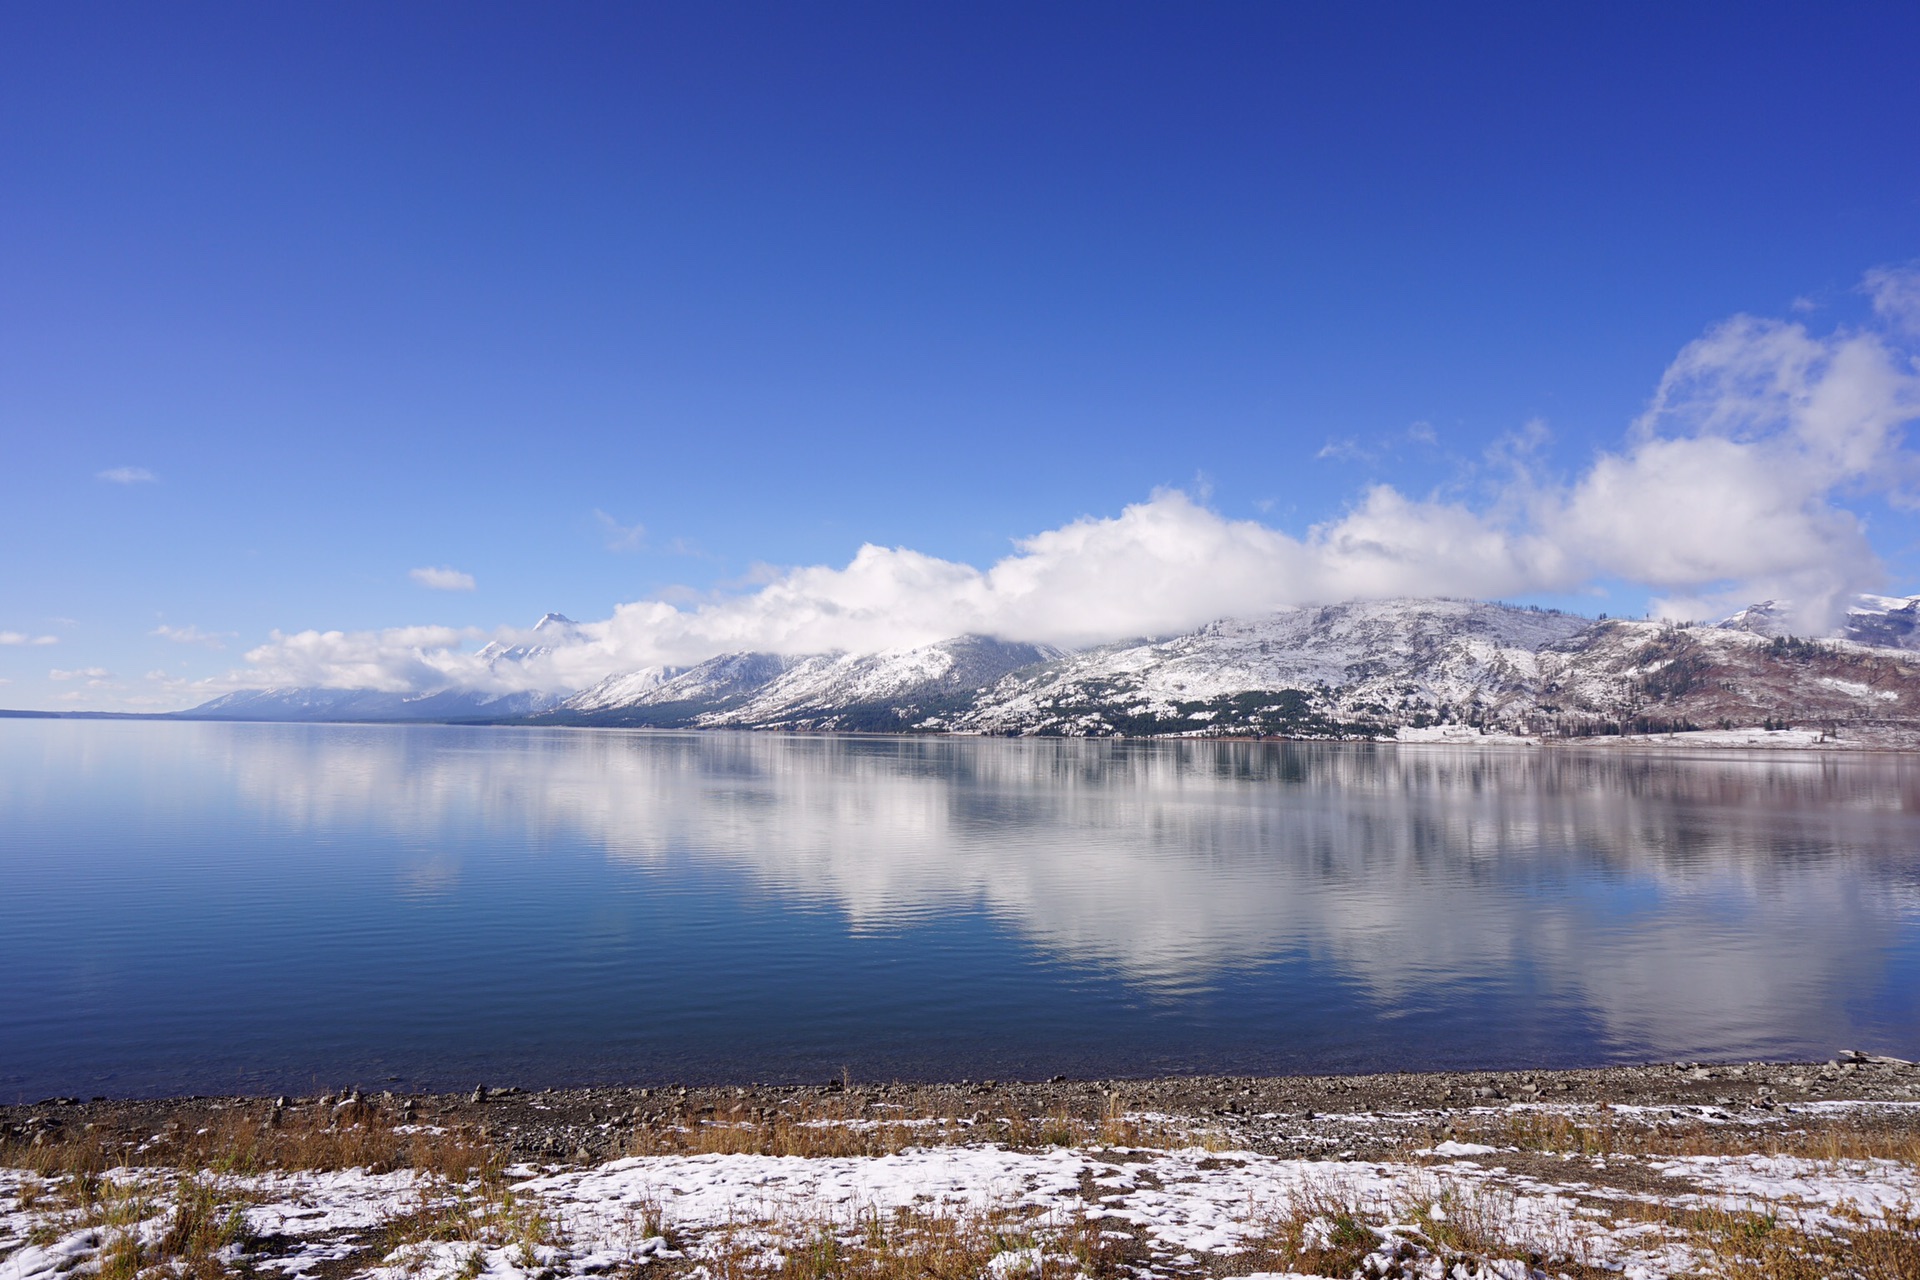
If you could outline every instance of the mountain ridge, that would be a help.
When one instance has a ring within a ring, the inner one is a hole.
[[[1252,617],[1224,618],[1178,635],[1121,641],[1071,652],[975,635],[872,653],[788,655],[749,651],[721,654],[689,667],[655,666],[618,673],[576,692],[384,694],[361,690],[282,689],[234,692],[174,718],[449,721],[652,728],[1098,736],[1255,736],[1376,739],[1445,725],[1506,734],[1567,737],[1795,723],[1825,727],[1920,724],[1920,597],[1861,597],[1836,637],[1808,640],[1785,635],[1779,602],[1760,602],[1715,625],[1585,617],[1537,607],[1454,599],[1392,599],[1290,608]],[[578,624],[551,614],[540,625],[571,634]],[[523,661],[522,654],[502,648],[492,660]]]

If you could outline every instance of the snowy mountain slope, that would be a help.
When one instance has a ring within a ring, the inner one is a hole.
[[[699,716],[719,714],[740,705],[803,660],[768,653],[733,653],[711,658],[683,671],[656,667],[609,677],[549,710],[543,718],[560,723],[665,727],[693,726]]]
[[[566,709],[587,712],[643,705],[646,699],[667,682],[685,673],[683,667],[653,666],[611,676],[563,700]]]
[[[1333,732],[1338,727],[1410,723],[1477,702],[1493,709],[1527,703],[1538,671],[1537,650],[1580,634],[1592,621],[1551,611],[1456,600],[1390,600],[1285,610],[1262,618],[1226,620],[1169,640],[1108,646],[1070,656],[1002,681],[950,727],[978,732],[1167,733],[1229,727],[1272,732]]]
[[[1863,595],[1849,611],[1843,629],[1843,637],[1868,646],[1920,650],[1920,595],[1901,598]]]
[[[971,705],[976,695],[1009,672],[1060,656],[1058,650],[967,635],[931,645],[864,655],[825,655],[802,660],[737,707],[700,716],[699,725],[816,729],[893,730],[913,726],[943,713],[951,715]]]
[[[1803,725],[1835,725],[1920,720],[1920,653],[1838,639],[1808,641],[1727,628],[1616,620],[1599,622],[1571,643],[1543,650],[1534,709],[1522,721],[1539,731],[1578,732],[1594,720],[1638,719],[1691,723],[1706,727],[1759,724],[1768,720]]]

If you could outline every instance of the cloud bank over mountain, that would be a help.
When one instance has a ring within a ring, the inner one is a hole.
[[[753,591],[690,605],[650,599],[618,606],[608,619],[572,625],[562,634],[427,627],[276,634],[222,684],[336,686],[387,690],[575,688],[614,672],[746,649],[789,654],[906,647],[968,632],[1066,647],[1191,628],[1215,618],[1308,603],[1402,596],[1490,597],[1573,591],[1602,580],[1632,582],[1653,591],[1661,615],[1703,618],[1760,599],[1791,600],[1796,627],[1824,632],[1853,594],[1881,586],[1884,574],[1853,503],[1868,498],[1910,505],[1917,462],[1902,433],[1920,412],[1920,267],[1880,268],[1865,278],[1876,321],[1819,335],[1800,323],[1737,315],[1681,350],[1617,450],[1601,452],[1570,477],[1551,474],[1537,460],[1538,433],[1516,436],[1489,455],[1477,493],[1412,495],[1384,483],[1366,488],[1341,516],[1295,535],[1254,520],[1229,519],[1181,490],[1162,490],[1112,516],[1083,518],[1020,540],[1011,554],[985,569],[898,547],[863,546],[847,565],[789,568]],[[522,660],[503,664],[472,651],[485,639],[539,646]]]

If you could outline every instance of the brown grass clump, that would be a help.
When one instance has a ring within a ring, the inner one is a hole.
[[[1131,1274],[1132,1242],[1124,1233],[1103,1231],[1098,1220],[1078,1215],[1062,1221],[1010,1211],[956,1212],[901,1209],[886,1215],[875,1213],[853,1224],[818,1222],[735,1229],[716,1240],[710,1238],[699,1254],[713,1280],[976,1280],[993,1268],[1008,1280],[1112,1280]]]
[[[1790,1156],[1822,1160],[1887,1159],[1920,1169],[1920,1130],[1859,1123],[1851,1118],[1819,1119],[1795,1117],[1792,1126],[1769,1127],[1709,1123],[1685,1118],[1669,1118],[1650,1123],[1603,1109],[1595,1116],[1523,1111],[1500,1117],[1455,1118],[1455,1135],[1462,1140],[1540,1152],[1597,1156],[1625,1155],[1659,1157],[1743,1155]]]
[[[1222,1145],[1219,1135],[1129,1116],[1113,1101],[1099,1117],[1075,1116],[1062,1107],[1038,1116],[923,1111],[872,1117],[844,1100],[799,1097],[771,1110],[735,1106],[685,1118],[683,1123],[655,1123],[635,1129],[625,1142],[624,1154],[636,1156],[671,1154],[754,1154],[778,1156],[837,1157],[890,1155],[912,1148],[991,1141],[1015,1148],[1127,1146],[1169,1148]]]
[[[1624,1202],[1611,1206],[1619,1217],[1659,1223],[1671,1229],[1675,1238],[1695,1251],[1699,1259],[1698,1275],[1723,1280],[1912,1280],[1920,1275],[1920,1211],[1910,1204],[1871,1214],[1850,1206],[1831,1213],[1837,1222],[1815,1225],[1793,1204],[1777,1204],[1758,1209],[1676,1208],[1640,1202]]]
[[[689,1119],[685,1124],[654,1124],[635,1129],[626,1142],[626,1155],[643,1156],[670,1154],[751,1154],[811,1157],[870,1156],[895,1154],[905,1149],[970,1140],[970,1126],[953,1117],[923,1116],[868,1119],[853,1113],[844,1103],[804,1101],[784,1105],[771,1115],[738,1106]]]
[[[0,1165],[30,1170],[42,1177],[98,1174],[110,1169],[134,1166],[170,1168],[184,1171],[242,1175],[274,1170],[337,1170],[358,1167],[380,1172],[413,1167],[456,1182],[487,1175],[501,1166],[503,1157],[477,1135],[467,1130],[397,1132],[393,1122],[367,1103],[284,1111],[264,1102],[220,1112],[192,1131],[176,1122],[153,1134],[90,1126],[83,1130],[40,1135],[38,1143],[0,1142]]]
[[[1497,1188],[1435,1181],[1391,1205],[1372,1202],[1336,1181],[1303,1191],[1270,1217],[1253,1255],[1257,1267],[1333,1277],[1360,1276],[1407,1277],[1433,1275],[1473,1277],[1507,1274],[1514,1262],[1569,1280],[1617,1280],[1617,1274],[1583,1261],[1572,1239],[1529,1239],[1514,1213],[1514,1195]]]
[[[421,1244],[444,1242],[496,1247],[517,1245],[530,1260],[535,1247],[559,1244],[562,1231],[538,1198],[518,1197],[498,1179],[486,1179],[461,1188],[421,1188],[414,1208],[387,1221],[382,1227],[383,1254],[390,1255]]]
[[[162,1280],[223,1280],[232,1270],[220,1255],[231,1246],[246,1244],[245,1198],[215,1181],[185,1176],[175,1183],[170,1205],[162,1190],[147,1181],[106,1179],[86,1174],[67,1175],[35,1200],[34,1210],[44,1216],[29,1238],[43,1244],[64,1234],[90,1230],[96,1237],[99,1280]],[[153,1230],[154,1220],[163,1220],[163,1227]]]
[[[1256,1253],[1264,1265],[1275,1261],[1289,1270],[1325,1276],[1350,1276],[1358,1273],[1366,1259],[1382,1242],[1376,1224],[1380,1217],[1350,1197],[1327,1191],[1298,1197],[1272,1221]]]
[[[177,1181],[171,1221],[155,1248],[160,1257],[169,1261],[174,1275],[191,1277],[195,1280],[220,1280],[230,1269],[216,1256],[230,1246],[243,1244],[248,1237],[244,1209],[238,1199],[215,1184],[190,1177]]]

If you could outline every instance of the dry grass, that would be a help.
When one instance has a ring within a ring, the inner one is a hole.
[[[1129,1234],[1102,1230],[1099,1220],[1077,1215],[1066,1218],[1003,1210],[968,1212],[900,1209],[890,1214],[873,1213],[851,1223],[820,1221],[740,1226],[706,1239],[699,1260],[713,1280],[974,1280],[987,1274],[1012,1280],[1111,1280],[1129,1273],[1137,1250]]]
[[[225,1176],[283,1170],[416,1169],[426,1173],[415,1200],[374,1234],[369,1247],[407,1267],[478,1271],[487,1249],[517,1249],[529,1272],[562,1235],[547,1206],[506,1186],[504,1144],[476,1129],[398,1133],[394,1115],[366,1102],[278,1111],[263,1103],[236,1106],[157,1133],[77,1128],[40,1135],[37,1146],[0,1146],[0,1163],[34,1171],[17,1186],[18,1207],[36,1216],[36,1244],[82,1229],[98,1231],[99,1280],[226,1280],[246,1264],[227,1261],[245,1240],[244,1198]],[[802,1211],[780,1221],[676,1232],[666,1203],[634,1205],[635,1242],[660,1236],[677,1261],[635,1251],[632,1270],[673,1276],[703,1265],[712,1280],[938,1280],[991,1276],[998,1280],[1118,1280],[1144,1260],[1142,1240],[1095,1216],[1022,1210],[959,1212],[923,1207],[839,1222]],[[1329,1164],[1327,1181],[1278,1208],[1252,1212],[1259,1242],[1248,1254],[1200,1260],[1194,1271],[1290,1270],[1325,1276],[1446,1274],[1482,1277],[1519,1264],[1579,1280],[1603,1276],[1568,1229],[1564,1239],[1517,1210],[1513,1192],[1483,1183],[1451,1180],[1438,1170],[1391,1203],[1368,1203]],[[1168,1148],[1226,1145],[1219,1132],[1133,1113],[1115,1096],[1101,1112],[1014,1116],[932,1110],[910,1114],[849,1097],[800,1095],[773,1107],[723,1104],[640,1126],[628,1136],[625,1153],[875,1156],[948,1143],[994,1142],[1029,1151],[1050,1146]],[[1697,1276],[1737,1280],[1920,1280],[1920,1211],[1812,1217],[1790,1205],[1738,1212],[1599,1195],[1590,1188],[1580,1196],[1622,1221],[1654,1224],[1664,1239],[1694,1251]],[[1884,1159],[1920,1169],[1920,1132],[1890,1124],[1795,1115],[1776,1125],[1710,1124],[1681,1116],[1658,1120],[1603,1109],[1583,1112],[1521,1111],[1455,1118],[1453,1137],[1539,1153],[1665,1157],[1762,1154],[1830,1161]],[[101,1176],[134,1165],[177,1172],[149,1177]]]
[[[1920,1212],[1911,1204],[1874,1214],[1846,1206],[1817,1222],[1796,1205],[1776,1204],[1754,1209],[1684,1208],[1626,1200],[1609,1206],[1620,1219],[1655,1223],[1667,1229],[1671,1238],[1693,1250],[1699,1260],[1696,1274],[1718,1280],[1913,1280],[1920,1275]]]
[[[0,1166],[28,1169],[41,1176],[96,1175],[110,1169],[133,1166],[240,1175],[276,1170],[419,1169],[455,1182],[491,1175],[503,1165],[502,1155],[477,1134],[467,1130],[397,1132],[394,1121],[366,1102],[285,1112],[261,1102],[217,1113],[193,1130],[174,1123],[156,1133],[97,1128],[41,1136],[38,1144],[0,1143]]]
[[[1473,1277],[1509,1274],[1514,1263],[1572,1280],[1617,1280],[1618,1273],[1593,1264],[1572,1234],[1541,1237],[1539,1227],[1526,1225],[1515,1212],[1515,1194],[1497,1187],[1437,1179],[1412,1187],[1389,1204],[1369,1199],[1336,1179],[1308,1188],[1268,1215],[1252,1260],[1261,1268],[1336,1277],[1358,1276],[1407,1277],[1434,1275]]]
[[[753,1154],[779,1156],[838,1157],[891,1155],[912,1148],[986,1142],[1027,1150],[1061,1146],[1216,1147],[1223,1143],[1218,1134],[1128,1115],[1112,1102],[1100,1117],[1075,1116],[1062,1108],[1041,1116],[968,1114],[930,1111],[873,1118],[856,1106],[837,1099],[797,1098],[771,1112],[740,1106],[689,1118],[685,1124],[652,1124],[635,1130],[626,1141],[623,1154],[638,1156],[674,1154]]]
[[[381,1229],[382,1255],[400,1254],[403,1258],[417,1246],[438,1243],[456,1243],[481,1247],[516,1247],[531,1260],[534,1249],[559,1244],[562,1234],[557,1222],[538,1198],[520,1197],[498,1180],[489,1179],[454,1188],[441,1184],[419,1189],[415,1207],[388,1220]]]
[[[170,1199],[164,1188],[146,1179],[122,1180],[73,1173],[41,1187],[29,1206],[40,1218],[28,1239],[42,1244],[79,1231],[95,1235],[96,1257],[99,1280],[163,1280],[221,1280],[232,1272],[222,1252],[246,1242],[245,1197],[211,1179],[184,1177],[175,1181]]]
[[[1668,1157],[1745,1155],[1788,1156],[1828,1161],[1886,1159],[1920,1169],[1920,1130],[1863,1125],[1844,1119],[1808,1121],[1796,1116],[1794,1124],[1774,1127],[1704,1123],[1693,1119],[1664,1119],[1653,1123],[1604,1110],[1583,1115],[1526,1111],[1501,1117],[1458,1118],[1453,1132],[1461,1140],[1547,1153],[1610,1156]]]

